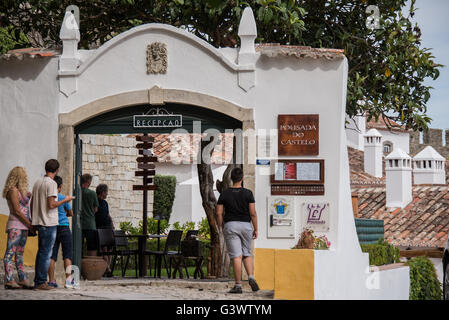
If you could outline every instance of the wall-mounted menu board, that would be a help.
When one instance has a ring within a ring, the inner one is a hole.
[[[288,159],[283,159],[272,163],[271,188],[271,195],[324,195],[324,160],[310,160]]]
[[[324,160],[311,160],[283,159],[277,161],[273,163],[271,179],[271,183],[277,183],[310,184],[324,184]]]

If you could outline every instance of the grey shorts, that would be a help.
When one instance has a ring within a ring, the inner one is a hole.
[[[230,221],[225,223],[223,230],[225,240],[228,252],[231,259],[241,256],[246,257],[251,255],[251,245],[253,230],[251,223],[247,222],[234,221]]]

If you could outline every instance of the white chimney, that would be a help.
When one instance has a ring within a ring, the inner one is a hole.
[[[412,200],[412,184],[411,173],[412,169],[411,164],[411,157],[400,148],[395,148],[395,150],[389,154],[386,158],[386,208],[403,208],[409,204]]]
[[[414,178],[414,184],[446,184],[445,163],[445,158],[438,153],[433,147],[427,146],[413,158],[414,166],[413,170]]]
[[[382,177],[382,158],[383,154],[382,149],[382,135],[375,129],[370,129],[364,136],[364,171],[373,176],[378,178]]]

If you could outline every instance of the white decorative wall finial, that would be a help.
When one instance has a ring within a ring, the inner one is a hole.
[[[60,34],[59,36],[61,40],[75,40],[79,41],[80,40],[80,36],[79,27],[75,17],[73,13],[69,11],[66,11],[65,14],[62,25],[61,24]]]
[[[67,97],[77,91],[77,81],[75,76],[65,76],[63,72],[71,72],[76,71],[79,66],[80,60],[78,49],[78,44],[80,37],[79,26],[74,15],[71,11],[66,11],[60,31],[59,36],[63,43],[62,50],[62,54],[59,59],[60,91],[66,95]]]
[[[254,67],[256,57],[255,46],[255,40],[257,36],[257,29],[255,20],[253,12],[250,7],[246,7],[243,12],[240,23],[238,31],[238,35],[241,41],[241,45],[238,56],[238,64],[241,66],[250,66]],[[247,71],[243,71],[239,72],[239,86],[247,91],[255,85],[255,77],[254,70]]]

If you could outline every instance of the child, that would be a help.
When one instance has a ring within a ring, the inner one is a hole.
[[[58,208],[58,212],[59,224],[57,228],[57,232],[52,254],[48,273],[49,277],[49,285],[57,289],[57,284],[54,277],[55,263],[57,259],[59,247],[61,243],[64,263],[64,267],[66,271],[66,277],[65,288],[75,289],[79,287],[74,282],[69,271],[71,266],[72,254],[72,237],[69,225],[68,217],[73,216],[73,212],[69,202],[68,202]],[[54,180],[57,184],[58,192],[58,201],[64,200],[66,196],[60,194],[62,187],[63,179],[59,176],[55,176]]]

